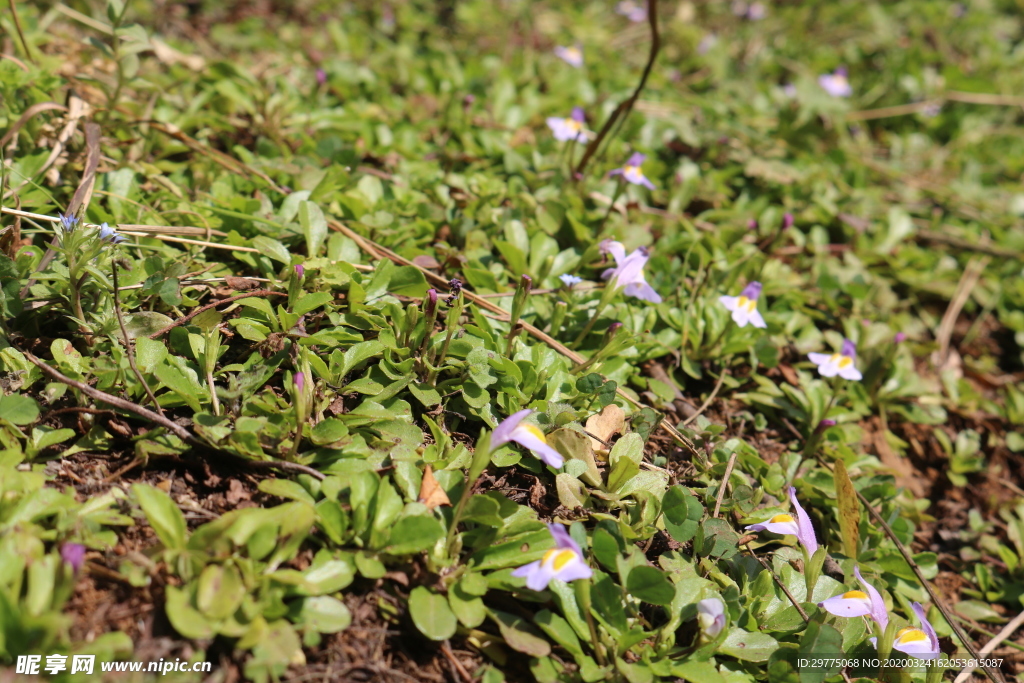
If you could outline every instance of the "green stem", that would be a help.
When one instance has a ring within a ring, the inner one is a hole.
[[[615,203],[621,194],[624,186],[624,184],[621,179],[616,183],[616,188],[611,201],[598,229],[598,233],[602,232],[611,212],[613,211]]]
[[[427,381],[431,385],[435,384],[437,376],[446,358],[451,342],[458,327],[458,323],[463,309],[463,296],[461,291],[454,306],[449,310],[446,321],[447,327],[447,333],[446,338],[439,355],[432,365],[436,366],[430,371]]]
[[[605,650],[599,638],[595,622],[592,614],[591,591],[590,579],[580,579],[575,582],[576,595],[587,622],[595,655],[599,665],[604,666],[607,662]]]
[[[601,298],[592,316],[588,321],[584,328],[570,346],[573,349],[577,348],[591,331],[604,309],[610,304],[611,300],[619,288],[614,279],[605,285]]]

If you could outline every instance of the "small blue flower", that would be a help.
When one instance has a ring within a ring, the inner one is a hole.
[[[61,229],[64,234],[69,234],[73,232],[78,225],[79,219],[73,215],[65,215],[58,213]]]
[[[113,244],[119,244],[127,240],[124,237],[119,235],[115,229],[111,227],[105,222],[100,225],[99,239],[103,241],[107,241]]]
[[[582,278],[569,274],[563,274],[558,277],[563,283],[563,284],[569,288],[571,288],[575,285],[583,281]]]

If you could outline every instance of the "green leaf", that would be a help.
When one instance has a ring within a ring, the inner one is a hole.
[[[293,313],[297,315],[302,315],[316,309],[329,303],[333,300],[333,295],[329,292],[320,291],[318,292],[307,293],[298,299],[293,307]]]
[[[204,639],[211,638],[214,634],[214,630],[209,620],[191,605],[187,589],[177,587],[169,584],[165,590],[166,597],[165,608],[169,621],[175,630],[184,637],[192,639]]]
[[[16,425],[27,425],[36,421],[40,413],[38,405],[33,398],[19,394],[8,394],[0,398],[0,417]]]
[[[410,616],[419,631],[429,638],[436,641],[443,641],[454,635],[457,625],[457,620],[446,599],[442,596],[432,592],[424,586],[418,586],[411,591],[408,602]]]
[[[392,529],[388,546],[383,549],[386,553],[393,555],[410,554],[429,549],[446,534],[440,521],[432,516],[419,515],[404,517],[397,522]]]
[[[494,610],[489,613],[497,624],[503,638],[508,646],[514,650],[535,657],[544,657],[550,654],[551,650],[550,644],[537,629],[523,618],[501,611]]]
[[[213,620],[218,621],[226,618],[235,612],[241,604],[246,593],[246,589],[239,571],[231,564],[221,565],[212,564],[205,567],[199,577],[196,594],[196,603],[199,610]]]
[[[185,548],[187,536],[187,526],[183,515],[178,507],[166,493],[148,484],[137,483],[132,486],[132,491],[155,533],[166,548],[178,550]]]
[[[324,214],[316,204],[310,201],[304,201],[299,204],[299,220],[306,240],[307,252],[308,257],[312,258],[318,256],[328,233],[328,226]]]
[[[675,595],[675,589],[664,573],[654,567],[640,566],[629,571],[626,583],[626,588],[629,593],[645,602],[656,605],[665,606],[671,603]]]
[[[463,581],[459,581],[451,587],[448,593],[448,598],[450,606],[460,622],[467,628],[475,628],[483,623],[487,615],[487,611],[481,598],[470,594],[462,586]]]
[[[420,270],[412,266],[401,266],[395,269],[391,277],[388,289],[393,294],[411,297],[421,297],[425,295],[429,287],[424,276]]]
[[[315,597],[308,597],[301,601],[301,607],[298,614],[297,622],[322,633],[336,633],[348,628],[352,619],[351,614],[345,604],[336,598],[329,596],[319,596]]]
[[[260,481],[258,485],[258,489],[267,494],[291,500],[308,503],[312,506],[315,502],[313,498],[306,489],[296,482],[291,480],[271,478]]]
[[[699,500],[687,489],[681,486],[672,486],[665,494],[662,507],[664,527],[674,540],[680,543],[684,543],[692,539],[696,533],[701,519],[704,513],[704,509]]]
[[[769,634],[754,632],[750,632],[735,627],[730,630],[725,639],[719,646],[719,652],[745,661],[760,662],[766,661],[779,646],[777,640]]]
[[[254,248],[258,249],[260,253],[268,257],[284,264],[289,265],[291,261],[291,257],[286,247],[279,241],[263,236],[258,236],[253,239],[252,243]]]
[[[608,475],[608,490],[612,492],[619,491],[623,486],[639,473],[639,465],[634,461],[627,457],[620,457],[612,467]]]
[[[806,630],[800,641],[799,652],[816,658],[833,659],[837,661],[843,657],[843,637],[834,627],[812,620],[807,626]],[[805,666],[799,668],[801,683],[822,683],[825,679],[838,673],[841,667],[837,666],[811,667]]]

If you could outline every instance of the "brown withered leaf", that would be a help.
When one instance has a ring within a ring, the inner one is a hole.
[[[591,437],[591,443],[595,453],[605,455],[609,453],[610,447],[600,441],[609,442],[613,434],[621,434],[625,424],[625,415],[623,410],[617,405],[613,403],[608,405],[599,413],[588,418],[585,430],[598,439]]]
[[[225,283],[235,291],[245,291],[256,288],[261,284],[257,281],[252,279],[240,277],[229,276],[225,278]]]
[[[418,497],[418,501],[431,509],[441,506],[451,506],[449,498],[434,476],[430,465],[426,465],[424,472]]]

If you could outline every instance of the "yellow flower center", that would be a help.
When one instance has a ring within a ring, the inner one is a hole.
[[[838,363],[840,368],[845,368],[853,364],[853,360],[850,356],[842,356]]]
[[[768,521],[771,523],[794,523],[795,521],[791,515],[787,514],[778,514],[773,517]]]
[[[540,440],[541,442],[546,444],[546,439],[544,434],[537,426],[530,424],[522,424],[518,427],[528,432],[532,435]]]
[[[896,636],[896,642],[903,644],[914,642],[926,641],[928,639],[926,634],[922,630],[915,628],[909,627],[900,630]]]
[[[547,564],[553,567],[554,571],[559,571],[567,565],[572,560],[576,557],[576,553],[571,549],[564,548],[560,549],[557,548],[546,551],[542,559],[542,564]]]
[[[858,590],[848,591],[841,596],[845,599],[856,599],[865,600],[869,599],[867,594]]]
[[[573,131],[579,133],[582,129],[582,123],[572,118],[565,119],[565,124]]]

